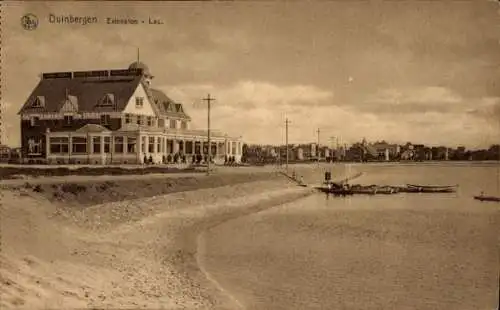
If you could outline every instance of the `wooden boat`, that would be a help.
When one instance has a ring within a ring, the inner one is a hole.
[[[387,194],[387,195],[396,193],[396,190],[391,187],[387,186],[383,186],[385,187],[377,187],[375,190],[375,194]]]
[[[478,195],[480,196],[474,196],[474,199],[481,201],[485,201],[500,202],[500,197],[490,196]]]
[[[352,188],[350,189],[353,194],[361,194],[372,195],[376,194],[376,190],[372,188]]]
[[[337,196],[343,196],[352,195],[354,194],[352,190],[350,189],[331,189],[329,193],[334,195]]]
[[[419,185],[407,184],[406,192],[411,192],[432,193],[448,193],[455,192],[456,190],[457,185],[447,186],[431,186]]]
[[[345,188],[332,187],[321,186],[315,188],[320,191],[328,194],[332,194],[336,196],[340,196],[353,195],[353,191],[351,189]]]

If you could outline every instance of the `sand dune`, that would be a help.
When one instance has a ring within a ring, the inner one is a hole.
[[[36,192],[29,188],[1,191],[1,232],[2,238],[1,269],[1,308],[47,309],[96,308],[108,307],[125,309],[141,308],[190,309],[202,308],[235,309],[235,303],[201,273],[196,260],[196,237],[199,232],[229,219],[270,207],[275,204],[309,194],[310,189],[298,187],[283,178],[277,176],[265,181],[249,178],[249,182],[175,193],[171,188],[169,195],[157,195],[122,201],[117,196],[113,201],[89,206],[80,200],[70,203],[69,196],[60,201],[50,200],[46,192]]]

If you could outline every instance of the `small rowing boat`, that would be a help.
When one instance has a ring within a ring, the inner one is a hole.
[[[484,193],[480,193],[482,194],[478,196],[474,196],[474,199],[481,201],[485,201],[500,202],[500,197],[490,196],[485,196]]]
[[[320,191],[328,194],[332,194],[336,196],[343,196],[352,195],[355,193],[351,190],[352,189],[333,186],[329,185],[331,186],[320,186],[315,188]]]
[[[375,189],[375,194],[384,194],[388,195],[397,193],[397,191],[393,188],[389,186],[383,186],[385,187],[380,187]]]
[[[407,188],[403,191],[407,192],[434,193],[450,193],[455,192],[458,185],[446,186],[433,186],[419,185],[407,184]]]
[[[474,196],[474,199],[481,201],[485,201],[500,202],[500,197],[488,196]]]
[[[375,189],[371,188],[351,188],[352,193],[355,194],[375,195],[376,193]]]

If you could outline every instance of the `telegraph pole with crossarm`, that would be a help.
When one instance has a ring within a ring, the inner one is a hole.
[[[208,148],[208,152],[207,171],[207,175],[211,174],[210,173],[210,165],[212,157],[211,146],[210,126],[210,116],[211,102],[216,100],[215,99],[215,98],[210,97],[210,94],[208,94],[207,97],[202,99],[207,102],[207,128]]]
[[[317,132],[317,162],[319,168],[320,160],[320,130],[318,127]]]
[[[286,118],[285,123],[286,137],[285,135],[286,149],[286,164],[285,169],[286,167],[286,173],[288,173],[288,163],[289,159],[288,148],[288,126],[290,122],[288,119],[289,118]]]

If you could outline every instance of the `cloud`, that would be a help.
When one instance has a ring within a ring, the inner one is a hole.
[[[500,97],[487,97],[489,98],[484,98],[475,105],[474,107],[467,110],[467,113],[471,115],[487,121],[490,123],[495,124],[499,127],[500,132]]]
[[[245,110],[271,107],[274,109],[279,108],[285,110],[289,107],[296,105],[316,106],[330,103],[333,98],[333,93],[310,85],[298,85],[280,86],[265,82],[241,81],[232,85],[226,86],[217,86],[209,84],[192,84],[169,87],[160,87],[178,101],[183,102],[192,103],[196,102],[201,103],[201,98],[212,92],[216,98],[215,106],[230,106],[244,109]]]
[[[466,101],[463,97],[449,89],[444,87],[429,86],[427,87],[393,89],[395,88],[383,89],[369,96],[359,105],[355,107],[362,111],[385,114],[399,114],[437,112],[451,112],[461,110],[471,102]]]
[[[380,91],[373,95],[373,98],[369,99],[372,103],[386,103],[409,104],[413,105],[417,104],[422,105],[432,105],[436,102],[439,102],[443,104],[452,104],[461,102],[462,98],[460,96],[449,89],[443,87],[429,86],[425,87],[412,89],[385,89]]]

